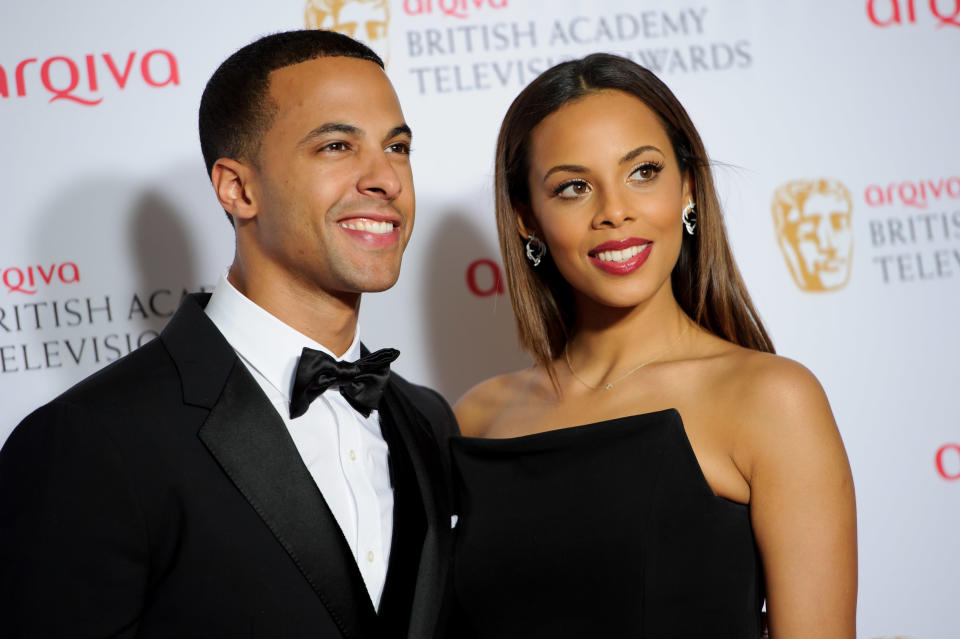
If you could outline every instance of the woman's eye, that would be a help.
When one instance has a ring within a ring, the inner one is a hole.
[[[589,192],[589,186],[585,181],[579,180],[575,180],[563,183],[554,190],[554,194],[559,197],[565,199],[573,199],[583,195]]]
[[[656,177],[663,167],[660,165],[652,163],[646,163],[636,168],[631,175],[631,178],[643,181],[649,181]]]

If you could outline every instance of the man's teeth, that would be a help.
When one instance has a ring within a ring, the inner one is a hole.
[[[392,232],[394,228],[390,222],[381,222],[372,220],[358,219],[346,221],[340,224],[343,228],[377,234],[386,234]]]
[[[621,250],[602,251],[596,254],[596,258],[602,261],[613,262],[624,262],[634,257],[640,253],[646,248],[648,244],[643,244],[641,245],[637,245]]]

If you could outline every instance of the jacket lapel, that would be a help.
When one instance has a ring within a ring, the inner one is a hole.
[[[447,563],[444,559],[447,553],[447,545],[449,538],[449,520],[444,521],[445,497],[442,466],[439,460],[438,446],[424,417],[399,390],[396,383],[391,380],[384,393],[380,408],[382,418],[393,420],[408,452],[413,466],[424,507],[427,523],[427,529],[422,549],[410,621],[408,637],[420,639],[434,636],[438,619],[437,611],[442,599]]]
[[[326,607],[345,637],[371,637],[377,634],[376,613],[342,531],[307,469],[283,422],[256,382],[203,312],[201,300],[187,300],[164,332],[164,341],[184,379],[184,401],[210,408],[210,413],[197,434],[226,474],[272,532]]]

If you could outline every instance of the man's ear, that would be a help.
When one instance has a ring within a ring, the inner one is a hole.
[[[220,158],[215,162],[211,172],[211,181],[218,199],[223,209],[237,221],[253,219],[257,213],[257,200],[254,187],[254,173],[250,165],[228,158]]]

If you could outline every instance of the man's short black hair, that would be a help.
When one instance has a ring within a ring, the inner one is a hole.
[[[240,49],[225,60],[214,73],[208,82],[202,96],[199,111],[199,132],[201,147],[209,176],[216,160],[223,157],[255,161],[263,135],[269,128],[277,109],[269,94],[269,74],[275,70],[320,57],[350,57],[372,61],[384,69],[383,60],[368,47],[340,33],[320,30],[297,30],[268,35]]]

